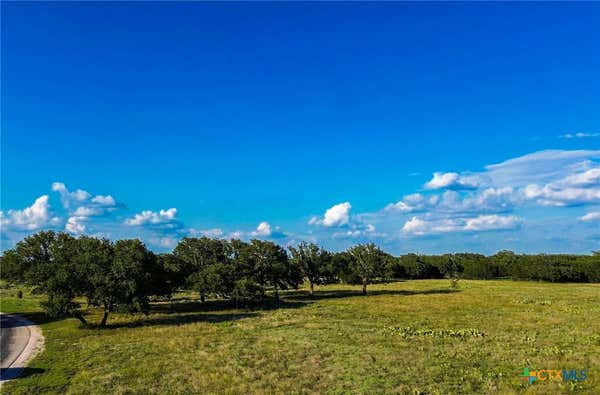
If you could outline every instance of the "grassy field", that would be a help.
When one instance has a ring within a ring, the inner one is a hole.
[[[40,322],[46,339],[46,350],[31,363],[24,377],[4,385],[3,394],[68,393],[74,394],[179,393],[506,393],[600,393],[600,284],[558,284],[504,281],[463,281],[455,292],[445,280],[419,280],[372,286],[368,297],[358,296],[358,287],[339,285],[318,287],[314,298],[310,299],[305,291],[285,293],[281,305],[259,310],[230,310],[217,303],[197,304],[180,295],[173,303],[156,304],[149,316],[112,315],[107,329],[81,329],[75,319],[48,321],[39,312],[39,300],[27,294],[21,299],[14,298],[14,290],[3,290],[1,311],[24,314]],[[580,382],[539,382],[529,385],[520,376],[525,366],[531,369],[588,369],[588,379]]]

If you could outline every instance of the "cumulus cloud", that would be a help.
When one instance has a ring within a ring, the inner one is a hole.
[[[532,184],[527,185],[523,190],[524,196],[528,199],[535,199],[539,204],[549,206],[558,206],[579,205],[589,203],[596,203],[600,202],[600,167],[594,167],[583,171],[574,173],[555,181],[548,183],[544,185]]]
[[[383,211],[405,213],[424,212],[435,212],[448,214],[465,213],[491,213],[506,212],[512,210],[520,198],[511,187],[503,187],[499,188],[490,187],[472,191],[465,193],[449,190],[439,194],[427,196],[418,193],[405,196],[401,201],[387,205]]]
[[[109,195],[99,195],[93,196],[87,191],[81,189],[77,189],[73,191],[69,190],[63,182],[54,182],[52,185],[51,190],[59,193],[64,207],[68,209],[72,208],[73,206],[77,207],[85,206],[105,209],[103,212],[114,210],[118,205],[113,197]]]
[[[477,231],[496,230],[513,229],[519,226],[521,220],[515,216],[485,215],[481,215],[474,218],[465,219],[464,230],[469,231]]]
[[[506,230],[519,228],[523,220],[512,214],[516,209],[527,210],[531,205],[552,206],[568,206],[600,203],[600,150],[546,150],[528,154],[499,163],[486,166],[483,171],[476,173],[436,172],[430,181],[423,186],[431,192],[408,194],[399,201],[390,204],[373,217],[376,225],[383,225],[383,229],[390,229],[399,222],[404,224],[401,229],[401,234],[408,236]],[[579,217],[581,221],[595,221],[597,216],[593,213]],[[441,189],[445,191],[435,192]]]
[[[448,236],[440,239],[440,244],[457,239],[456,234],[517,229],[526,220],[528,233],[536,223],[543,230],[542,222],[546,220],[527,216],[533,206],[593,206],[577,216],[564,211],[566,216],[562,219],[575,236],[578,231],[594,229],[600,218],[597,208],[600,203],[600,150],[579,150],[575,151],[547,150],[532,153],[487,166],[478,172],[437,172],[428,180],[423,176],[424,190],[410,194],[378,211],[362,213],[353,212],[350,202],[338,203],[327,209],[322,215],[310,218],[309,224],[318,226],[308,228],[305,235],[301,230],[287,235],[264,220],[256,228],[230,233],[218,228],[199,230],[185,228],[178,218],[179,213],[173,208],[156,211],[149,210],[137,211],[117,221],[108,218],[110,213],[123,206],[110,195],[94,195],[82,189],[69,190],[63,182],[52,183],[53,194],[42,196],[29,207],[19,210],[0,211],[0,218],[4,239],[21,239],[23,231],[34,231],[45,228],[63,226],[66,231],[73,234],[93,234],[107,230],[115,237],[131,236],[132,232],[152,244],[164,248],[170,248],[182,236],[235,237],[243,238],[260,237],[272,239],[287,237],[287,241],[313,239],[318,242],[345,243],[378,239],[384,245],[394,240],[411,237],[412,247],[427,241],[412,236],[443,234]],[[57,203],[59,214],[64,213],[62,221],[53,213],[49,202],[59,194],[63,207]],[[463,240],[493,240],[495,234],[479,233]],[[518,233],[506,233],[503,238],[518,237]],[[563,209],[554,208],[553,213]],[[518,209],[519,217],[514,215]]]
[[[424,185],[424,188],[433,190],[438,189],[475,189],[481,185],[481,181],[478,176],[472,175],[460,175],[454,172],[449,172],[445,173],[439,172],[435,172],[432,179]]]
[[[431,219],[424,219],[413,216],[410,220],[406,221],[401,230],[405,234],[419,236],[455,232],[472,232],[514,229],[521,225],[521,219],[515,216],[504,216],[493,214],[495,215],[480,215],[476,217],[468,218],[453,218]]]
[[[579,218],[580,221],[587,222],[600,222],[600,211],[596,212],[591,212],[587,213]]]
[[[412,218],[405,222],[401,230],[405,233],[409,233],[417,235],[423,235],[429,226],[427,222],[418,218],[414,215]]]
[[[49,202],[49,195],[42,195],[36,199],[32,205],[21,210],[9,210],[6,214],[0,211],[0,215],[2,227],[6,229],[24,230],[31,231],[37,230],[46,227],[57,225],[60,221],[60,219],[52,214]]]
[[[101,208],[97,207],[79,206],[73,213],[74,216],[84,217],[97,216],[102,215],[105,211]]]
[[[524,191],[525,196],[529,199],[535,199],[540,205],[549,206],[571,206],[580,205],[588,203],[596,203],[600,202],[600,188],[555,188],[551,185],[541,186],[533,184],[526,187]]]
[[[194,229],[186,229],[181,221],[177,218],[178,210],[175,208],[161,209],[157,212],[150,210],[144,210],[124,220],[122,224],[128,227],[136,227],[136,235],[140,235],[152,245],[162,249],[173,248],[181,237],[190,236],[199,236],[202,231],[197,231]]]
[[[65,230],[70,233],[75,235],[79,235],[85,233],[87,229],[85,223],[89,218],[85,216],[72,216],[68,218],[68,219],[65,225]]]
[[[257,226],[256,230],[250,233],[252,236],[259,237],[267,237],[271,236],[273,232],[269,223],[263,221]]]
[[[69,191],[64,183],[58,182],[54,182],[52,185],[52,191],[58,192],[61,196],[63,204],[67,209],[73,202],[83,202],[89,199],[91,196],[87,191],[80,189],[73,191]]]
[[[92,202],[106,207],[107,206],[116,206],[116,204],[115,200],[112,196],[108,195],[104,196],[102,195],[98,195],[91,199]]]
[[[350,216],[351,204],[347,202],[337,204],[326,210],[323,218],[315,217],[311,218],[308,223],[312,225],[317,224],[322,225],[326,227],[340,227],[348,224],[350,220]]]
[[[439,200],[439,195],[426,196],[419,193],[415,193],[408,195],[404,196],[403,199],[395,203],[392,203],[385,207],[384,211],[394,211],[402,213],[408,213],[418,211],[422,211],[435,206]]]
[[[65,225],[65,230],[70,233],[78,235],[84,233],[88,230],[85,223],[90,221],[91,217],[98,217],[105,216],[117,209],[118,205],[114,198],[109,195],[98,195],[94,196],[88,192],[82,189],[77,189],[71,192],[63,182],[54,182],[51,187],[52,191],[59,193],[61,197],[61,201],[64,207],[70,215]]]
[[[252,231],[247,233],[243,232],[236,232],[235,238],[239,238],[246,235],[252,237],[261,237],[275,239],[279,239],[288,238],[292,236],[291,234],[282,231],[279,226],[272,227],[268,222],[264,221],[258,225],[256,229]]]
[[[418,193],[405,196],[402,200],[387,206],[384,211],[403,213],[426,212],[451,213],[496,213],[510,211],[528,201],[536,200],[540,205],[571,205],[596,202],[598,198],[598,191],[596,187],[600,187],[600,168],[593,159],[600,159],[600,150],[577,150],[573,151],[553,150],[546,150],[529,154],[485,167],[485,171],[478,173],[435,173],[433,179],[424,185],[429,190],[449,189],[443,193],[426,196]],[[469,189],[460,186],[474,187]]]
[[[575,187],[579,187],[600,186],[600,167],[595,167],[597,168],[592,168],[585,171],[573,174],[566,177],[558,182],[557,181],[557,185],[563,185],[568,187],[572,186]]]
[[[167,225],[172,224],[178,220],[176,220],[177,208],[170,208],[166,210],[162,209],[158,212],[154,212],[150,210],[145,210],[140,213],[136,214],[131,218],[126,219],[124,223],[130,226],[158,225]]]

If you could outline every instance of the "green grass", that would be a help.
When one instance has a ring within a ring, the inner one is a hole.
[[[281,307],[254,311],[223,309],[219,304],[209,303],[205,306],[185,301],[181,295],[174,303],[156,304],[149,316],[112,315],[107,329],[80,329],[77,320],[45,321],[39,310],[39,299],[26,294],[23,300],[9,295],[12,291],[3,290],[1,311],[20,313],[42,322],[47,349],[31,363],[27,376],[3,386],[3,394],[68,393],[76,394],[183,393],[474,393],[600,393],[600,284],[560,284],[502,281],[463,281],[455,293],[446,280],[421,280],[371,286],[367,297],[358,296],[359,288],[341,285],[319,287],[313,300],[303,291],[284,294],[285,302]],[[588,369],[588,380],[580,382],[537,382],[530,386],[519,377],[524,367],[532,369]],[[92,313],[90,318],[99,322],[99,314]]]

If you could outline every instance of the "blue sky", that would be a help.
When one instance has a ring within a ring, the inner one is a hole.
[[[600,72],[600,4],[450,4],[428,3],[330,4],[74,3],[2,3],[2,121],[1,170],[2,250],[31,232],[48,228],[115,238],[140,237],[155,250],[169,250],[179,238],[190,235],[271,239],[283,244],[311,239],[337,251],[357,242],[372,241],[395,253],[411,251],[431,253],[454,251],[588,252],[600,248]]]

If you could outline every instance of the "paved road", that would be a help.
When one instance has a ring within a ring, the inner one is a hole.
[[[0,314],[0,380],[3,381],[16,377],[34,352],[39,348],[42,338],[40,329],[31,322],[23,318],[14,315]]]

